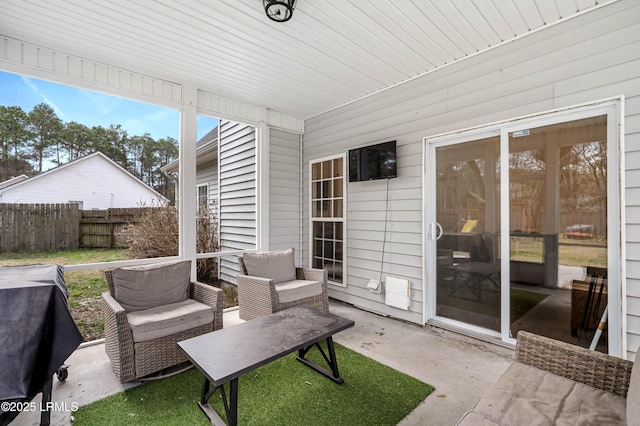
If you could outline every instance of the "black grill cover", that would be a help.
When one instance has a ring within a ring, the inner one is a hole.
[[[56,265],[29,265],[31,266],[0,267],[0,401],[29,401],[42,390],[46,382],[50,380],[64,362],[82,342],[82,337],[70,314],[67,304],[67,290],[63,273],[63,267]],[[11,412],[5,413],[0,410],[0,426],[8,423],[19,413]]]

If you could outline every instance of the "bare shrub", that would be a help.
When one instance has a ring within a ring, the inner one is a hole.
[[[179,250],[178,241],[179,230],[178,215],[176,208],[171,206],[156,205],[152,208],[140,209],[140,213],[135,222],[126,227],[119,233],[119,237],[126,241],[130,258],[152,258],[178,255]],[[202,213],[196,219],[196,244],[198,253],[217,252],[219,248],[218,241],[218,224],[217,211],[215,202],[211,202],[208,211]],[[218,259],[197,259],[197,273],[199,281],[214,284],[218,282]]]
[[[120,236],[127,242],[130,258],[149,258],[169,256],[174,256],[178,255],[178,215],[175,207],[169,206],[156,205],[149,208],[140,210],[140,214],[133,223],[126,227],[120,232]]]
[[[196,245],[198,253],[210,253],[219,251],[218,236],[218,226],[217,205],[214,199],[209,204],[208,209],[200,214],[196,221],[197,228],[196,233]],[[198,280],[209,283],[218,283],[218,258],[209,258],[207,259],[198,259],[197,264],[197,270]]]

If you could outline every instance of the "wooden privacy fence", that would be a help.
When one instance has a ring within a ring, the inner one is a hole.
[[[12,204],[2,203],[0,207],[0,252],[24,251],[28,252],[43,251],[53,251],[78,248],[79,244],[81,212],[76,204]]]
[[[137,222],[139,218],[148,208],[120,208],[101,210],[79,210],[78,204],[16,204],[0,203],[0,252],[33,252],[42,251],[46,252],[82,248],[126,248],[126,242],[118,238],[119,231],[131,224]]]
[[[150,208],[113,208],[104,210],[86,210],[82,211],[82,217],[80,223],[80,247],[87,248],[127,248],[126,241],[119,237],[119,233],[127,226],[138,221],[140,215]]]

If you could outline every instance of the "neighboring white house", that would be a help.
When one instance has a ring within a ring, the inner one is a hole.
[[[128,208],[167,202],[166,198],[100,152],[96,152],[27,179],[18,180],[18,182],[5,187],[0,182],[0,203],[77,203],[82,210],[117,208]]]

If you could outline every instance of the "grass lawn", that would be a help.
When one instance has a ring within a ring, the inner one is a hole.
[[[559,256],[559,264],[569,266],[586,266],[607,267],[607,249],[604,241],[595,239],[578,241],[567,238],[561,235],[559,239],[559,244],[558,248]],[[544,242],[542,238],[530,237],[511,237],[510,260],[527,262],[540,263],[544,262],[543,253]]]
[[[108,289],[103,269],[79,271],[65,272],[65,279],[69,294],[68,303],[71,314],[79,329],[85,342],[104,338],[104,315],[102,309],[101,294]],[[53,252],[23,253],[0,253],[0,266],[11,266],[35,264],[45,264],[74,265],[115,261],[128,259],[128,249],[76,249]],[[234,286],[225,286],[225,307],[237,306],[237,293]]]

